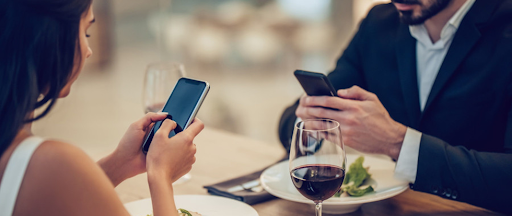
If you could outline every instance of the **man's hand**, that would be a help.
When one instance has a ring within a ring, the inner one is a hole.
[[[126,179],[142,173],[146,172],[146,157],[142,152],[141,147],[146,133],[151,129],[153,124],[158,121],[163,120],[167,117],[167,113],[148,113],[138,121],[131,124],[119,143],[115,151],[106,157],[98,161],[98,163],[102,168],[115,186],[117,185]]]
[[[296,115],[302,119],[323,118],[337,120],[340,124],[340,128],[342,133],[343,141],[346,145],[363,152],[371,153],[384,154],[398,160],[398,158],[407,127],[393,120],[376,95],[357,86],[347,89],[337,91],[339,97],[327,97],[329,96],[313,97],[305,96],[300,99],[299,106],[296,111]]]

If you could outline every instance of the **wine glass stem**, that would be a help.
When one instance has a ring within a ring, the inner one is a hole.
[[[316,216],[322,216],[322,202],[317,202],[315,208]]]

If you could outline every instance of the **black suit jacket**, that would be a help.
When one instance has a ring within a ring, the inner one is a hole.
[[[400,23],[397,9],[391,4],[379,5],[373,8],[362,22],[358,31],[347,48],[339,59],[336,68],[328,76],[336,89],[342,89],[357,85],[377,95],[393,119],[423,133],[420,147],[417,176],[413,189],[418,190],[500,211],[512,212],[512,180],[512,154],[512,150],[512,0],[477,0],[460,25],[434,83],[423,112],[420,108],[416,66],[416,41],[410,34],[408,25]],[[286,110],[281,119],[279,128],[281,141],[288,150],[295,119],[295,112],[298,102]]]

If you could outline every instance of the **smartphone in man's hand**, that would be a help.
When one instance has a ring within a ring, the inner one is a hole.
[[[308,96],[337,96],[336,91],[333,86],[330,82],[327,76],[321,73],[312,72],[300,70],[295,70],[294,74],[302,86]]]

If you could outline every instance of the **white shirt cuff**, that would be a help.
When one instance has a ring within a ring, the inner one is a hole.
[[[422,133],[418,131],[411,128],[407,128],[402,147],[396,164],[394,176],[395,178],[408,181],[411,183],[415,183],[419,154],[419,150],[421,139]]]

